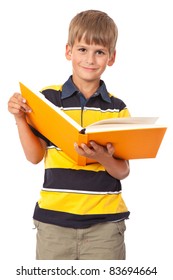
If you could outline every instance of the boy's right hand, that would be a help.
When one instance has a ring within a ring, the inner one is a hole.
[[[14,93],[11,97],[8,102],[8,111],[14,115],[15,117],[16,118],[21,117],[21,118],[25,116],[25,113],[30,113],[32,111],[30,107],[27,105],[26,101],[22,96],[20,93]]]

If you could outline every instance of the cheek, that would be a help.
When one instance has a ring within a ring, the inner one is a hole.
[[[109,60],[108,57],[103,57],[105,58],[99,59],[98,58],[97,62],[101,67],[105,68],[107,65]]]
[[[73,68],[77,68],[77,67],[79,64],[80,63],[76,60],[72,60],[72,64]]]
[[[80,64],[79,63],[83,60],[77,55],[73,54],[71,57],[72,63],[74,65]]]
[[[100,67],[104,70],[107,66],[108,61],[106,60],[102,61],[101,61],[99,65],[100,65]]]

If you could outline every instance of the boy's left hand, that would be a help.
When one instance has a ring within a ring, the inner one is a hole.
[[[111,176],[119,180],[121,180],[127,177],[129,173],[130,169],[129,168],[129,163],[127,160],[119,159],[114,156],[116,148],[117,147],[114,148],[113,144],[109,143],[108,143],[104,146],[102,146],[93,141],[90,141],[89,145],[82,143],[79,147],[77,143],[73,144],[76,151],[79,155],[93,159],[97,162],[100,163]]]
[[[90,141],[90,146],[85,145],[87,144],[82,143],[79,147],[77,143],[74,144],[74,147],[77,153],[82,156],[94,159],[99,162],[104,157],[112,157],[114,153],[115,150],[113,145],[111,143],[107,143],[106,146],[102,146],[93,141]]]

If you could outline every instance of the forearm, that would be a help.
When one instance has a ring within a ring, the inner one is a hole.
[[[16,119],[16,123],[21,144],[25,154],[27,160],[35,164],[39,162],[43,159],[45,151],[45,147],[43,143],[41,142],[39,138],[34,135],[29,126],[25,118],[14,118]]]
[[[117,179],[121,180],[125,178],[129,175],[130,171],[129,162],[127,160],[117,159],[112,156],[108,157],[104,157],[100,162],[104,167],[109,174],[113,177]]]
[[[95,160],[101,164],[111,176],[117,179],[121,180],[125,178],[129,175],[130,170],[129,163],[127,160],[118,159],[113,156],[115,150],[114,146],[110,143],[109,143],[105,146],[98,145],[95,141],[90,141],[90,147],[83,143],[79,147],[77,143],[75,143],[74,147],[76,151],[79,155],[94,159]]]

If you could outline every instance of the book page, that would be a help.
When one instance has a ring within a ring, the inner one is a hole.
[[[150,124],[144,123],[111,123],[103,123],[101,124],[91,125],[87,127],[86,126],[85,133],[86,134],[101,132],[106,132],[111,131],[109,132],[119,131],[136,130],[150,129],[159,128],[164,128],[166,127],[162,125],[149,123]]]
[[[126,118],[112,118],[99,121],[91,124],[92,125],[87,126],[87,128],[92,126],[106,124],[154,124],[158,119],[158,117],[130,117]]]

